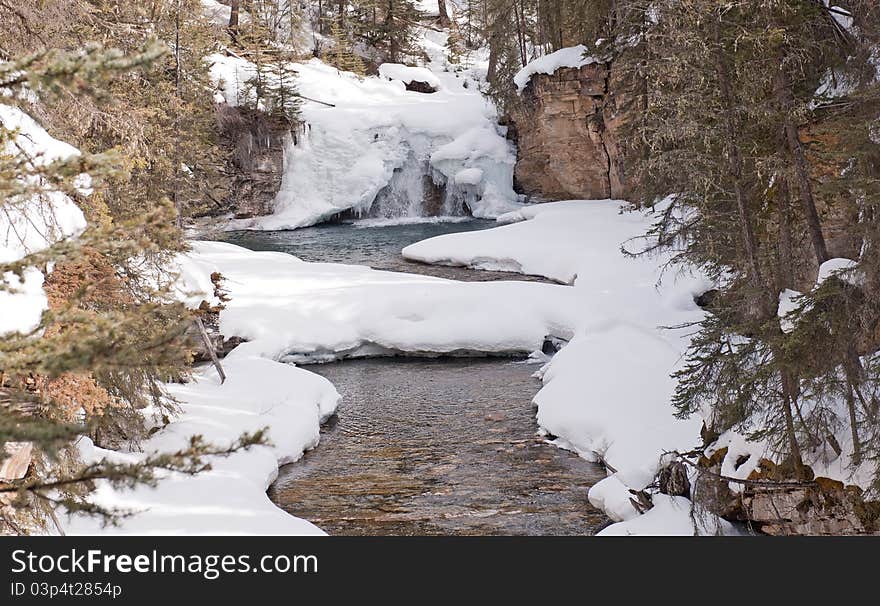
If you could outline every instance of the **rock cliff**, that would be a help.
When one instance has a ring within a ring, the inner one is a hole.
[[[521,103],[510,113],[511,135],[518,145],[518,160],[515,171],[515,186],[520,193],[543,200],[622,198],[626,196],[627,190],[619,129],[623,121],[624,113],[618,82],[611,64],[592,63],[579,68],[562,68],[551,74],[534,74],[521,95]]]

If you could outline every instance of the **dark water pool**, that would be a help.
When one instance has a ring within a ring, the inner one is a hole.
[[[466,281],[514,280],[545,281],[541,278],[503,272],[485,272],[453,267],[434,266],[405,260],[400,253],[403,248],[415,242],[443,234],[483,230],[498,226],[495,221],[471,219],[464,221],[425,222],[412,224],[365,226],[374,224],[366,222],[322,224],[318,226],[289,231],[242,231],[228,232],[216,235],[215,239],[232,243],[255,251],[278,251],[292,254],[306,261],[340,263],[371,266],[376,269],[420,274]]]

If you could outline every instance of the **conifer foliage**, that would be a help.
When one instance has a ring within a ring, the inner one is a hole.
[[[0,66],[0,104],[19,108],[40,119],[53,135],[80,148],[83,154],[50,162],[40,162],[15,142],[22,133],[0,125],[0,212],[18,216],[30,209],[51,225],[56,196],[66,194],[83,209],[89,226],[80,236],[31,250],[11,232],[2,236],[25,250],[25,256],[0,265],[0,288],[16,295],[20,277],[38,268],[46,277],[44,287],[50,305],[33,331],[3,334],[0,345],[0,464],[16,452],[27,452],[25,476],[0,479],[0,532],[27,533],[45,528],[57,509],[95,514],[112,523],[121,512],[105,510],[86,499],[98,479],[120,486],[155,482],[158,469],[194,473],[208,468],[207,456],[227,454],[263,441],[262,434],[244,435],[235,443],[213,446],[196,437],[181,451],[142,457],[138,463],[80,461],[76,441],[85,434],[99,446],[136,448],[147,432],[145,409],[150,404],[160,423],[176,406],[163,392],[161,383],[186,377],[193,347],[187,332],[194,318],[169,292],[176,277],[168,261],[184,247],[179,226],[181,213],[191,213],[204,196],[223,162],[214,146],[213,111],[203,57],[210,41],[197,2],[167,0],[149,4],[71,1],[58,3],[19,3],[11,20],[6,5],[0,6],[4,61]],[[81,38],[106,40],[112,49],[91,42],[82,49]],[[83,186],[82,175],[89,175],[88,187]]]

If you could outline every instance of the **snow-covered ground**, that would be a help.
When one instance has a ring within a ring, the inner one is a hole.
[[[192,476],[175,473],[163,473],[156,488],[142,485],[134,489],[114,489],[102,481],[91,498],[97,504],[133,514],[122,519],[118,526],[101,527],[99,519],[81,516],[61,518],[66,534],[207,535],[251,534],[292,535],[324,534],[309,522],[285,513],[269,500],[266,491],[277,476],[279,465],[299,459],[305,450],[318,445],[320,423],[335,410],[339,396],[331,384],[320,376],[292,366],[234,352],[223,361],[227,379],[222,386],[212,367],[203,368],[189,383],[167,385],[169,393],[180,403],[181,413],[143,444],[143,452],[124,453],[97,448],[86,438],[80,439],[79,448],[84,460],[136,461],[153,452],[171,452],[186,448],[190,435],[201,435],[212,445],[223,446],[233,443],[242,432],[267,428],[270,445],[253,447],[225,458],[211,457],[212,470]]]
[[[0,211],[0,263],[11,263],[43,250],[62,239],[77,235],[85,229],[86,222],[83,214],[70,197],[35,174],[22,177],[23,183],[29,190],[29,195],[12,197],[3,201]],[[26,268],[21,279],[9,271],[0,277],[0,283],[9,288],[0,289],[0,335],[13,332],[26,333],[36,329],[48,304],[43,288],[44,274],[36,268]],[[53,138],[25,112],[12,106],[0,104],[0,121],[5,129],[17,134],[0,152],[13,157],[26,157],[29,171],[38,171],[39,167],[79,155],[80,151],[68,144]],[[84,175],[77,179],[76,184],[84,194],[89,193],[89,178]]]
[[[328,381],[288,362],[401,352],[428,354],[463,352],[513,353],[540,350],[546,336],[569,338],[576,311],[572,290],[562,286],[521,282],[462,283],[429,277],[377,271],[366,267],[304,262],[288,254],[252,251],[226,243],[196,242],[182,264],[190,289],[204,291],[184,293],[191,300],[210,297],[210,283],[198,278],[198,273],[222,272],[231,300],[221,314],[222,334],[249,339],[222,361],[229,379],[222,386],[210,366],[197,374],[193,383],[168,385],[169,393],[180,402],[183,413],[144,444],[144,452],[177,450],[185,445],[187,437],[198,433],[214,444],[226,445],[242,432],[268,427],[272,447],[261,447],[213,461],[214,470],[192,478],[170,473],[156,488],[116,491],[103,484],[93,498],[102,505],[139,511],[116,528],[101,530],[95,520],[79,518],[67,522],[68,533],[237,533],[306,534],[319,532],[315,527],[272,506],[265,492],[277,474],[278,464],[297,460],[305,450],[318,444],[319,422],[334,411],[339,395]],[[87,440],[81,442],[85,457],[138,458],[142,453],[121,454],[94,448]]]
[[[195,242],[193,257],[223,274],[232,299],[221,315],[221,332],[228,337],[237,336],[249,340],[235,350],[272,359],[322,361],[344,357],[390,354],[399,352],[432,354],[481,352],[494,353],[528,353],[540,349],[547,336],[569,338],[577,312],[574,292],[562,286],[521,282],[459,282],[424,276],[380,271],[361,266],[305,262],[285,253],[252,251],[227,243]]]
[[[518,197],[511,187],[516,154],[497,122],[496,108],[477,89],[483,65],[467,68],[447,62],[445,33],[424,29],[419,40],[430,60],[424,68],[389,64],[380,65],[380,76],[362,77],[339,70],[316,59],[294,65],[297,89],[303,96],[302,116],[305,130],[290,140],[285,152],[285,175],[270,216],[232,223],[230,227],[254,229],[289,229],[316,224],[344,211],[388,217],[412,217],[424,215],[424,178],[445,186],[442,214],[462,214],[466,206],[474,216],[493,218],[516,207]],[[241,103],[245,82],[254,75],[254,65],[244,59],[217,54],[208,57],[213,77],[227,104]],[[415,80],[424,81],[438,90],[434,94],[406,91],[406,84]]]

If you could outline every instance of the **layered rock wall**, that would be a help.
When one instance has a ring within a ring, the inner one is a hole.
[[[610,64],[592,63],[579,68],[562,68],[551,74],[534,74],[522,93],[520,106],[511,112],[512,132],[518,147],[518,160],[515,171],[515,184],[518,191],[534,198],[546,200],[624,198],[627,192],[620,132],[624,112],[619,83]]]

